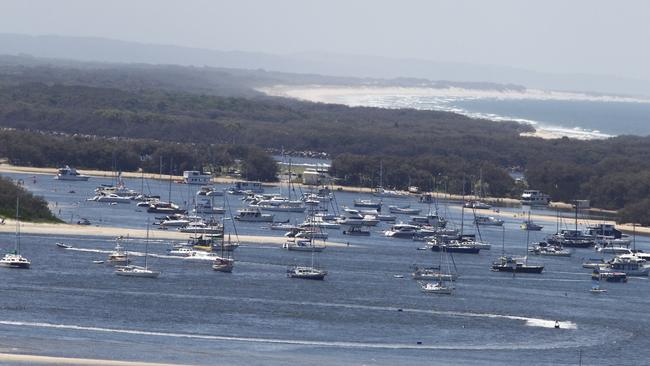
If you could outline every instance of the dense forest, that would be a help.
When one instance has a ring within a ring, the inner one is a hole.
[[[76,83],[74,67],[49,67],[47,74],[38,66],[0,66],[0,126],[32,131],[55,134],[82,135],[73,143],[87,149],[94,158],[79,162],[80,157],[58,153],[62,148],[56,143],[44,149],[37,144],[14,144],[11,149],[0,150],[0,155],[35,165],[51,165],[66,162],[83,167],[107,168],[116,152],[124,170],[141,166],[150,171],[159,171],[158,157],[175,155],[174,160],[186,167],[225,165],[232,159],[246,160],[247,155],[254,154],[245,164],[252,180],[262,169],[265,176],[276,170],[255,168],[264,154],[251,147],[299,150],[324,151],[335,157],[331,172],[345,184],[378,186],[380,161],[384,168],[383,186],[403,188],[410,184],[426,188],[448,189],[452,193],[471,192],[481,174],[486,194],[501,196],[516,196],[522,188],[507,174],[510,169],[523,170],[529,187],[546,191],[555,200],[589,199],[596,208],[621,209],[621,218],[650,224],[650,171],[650,137],[621,136],[605,140],[581,141],[566,138],[551,140],[521,136],[520,132],[531,131],[531,126],[513,123],[478,120],[447,112],[347,107],[260,96],[252,90],[244,97],[223,96],[241,80],[242,89],[267,85],[275,80],[259,74],[195,68],[174,68],[174,72],[166,73],[155,67],[128,68],[128,77],[118,65],[81,69]],[[219,79],[227,85],[217,93],[203,92],[219,85]],[[124,145],[98,148],[115,140]],[[205,73],[204,89],[196,73]],[[178,80],[192,74],[191,82]],[[30,137],[21,134],[21,142]]]
[[[0,177],[0,217],[7,218],[15,218],[16,212],[16,198],[19,197],[19,218],[22,220],[44,222],[62,222],[52,214],[47,205],[47,202],[41,197],[35,196],[24,188],[19,186],[8,178]]]
[[[269,154],[254,146],[242,146],[164,142],[144,139],[104,138],[89,136],[59,134],[5,129],[0,131],[0,157],[6,157],[12,164],[44,167],[60,167],[66,165],[82,168],[123,171],[137,171],[141,169],[147,172],[180,174],[185,170],[202,170],[220,173],[221,168],[231,166],[240,166],[242,176],[248,179],[268,182],[277,180],[277,164]]]

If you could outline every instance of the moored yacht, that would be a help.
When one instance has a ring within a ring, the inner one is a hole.
[[[275,216],[271,214],[263,214],[259,208],[245,208],[236,212],[238,213],[234,218],[239,221],[246,222],[273,222]]]
[[[31,265],[31,262],[20,254],[20,232],[19,209],[19,199],[17,196],[16,203],[16,214],[15,221],[16,219],[15,240],[15,247],[13,252],[5,254],[0,260],[0,267],[12,268],[25,269],[29,269]]]
[[[56,175],[53,179],[68,181],[87,181],[91,177],[84,175],[80,174],[77,170],[66,165],[64,168],[59,168]]]
[[[526,190],[522,193],[520,201],[522,205],[539,206],[547,206],[550,202],[550,195],[545,194],[538,190]]]

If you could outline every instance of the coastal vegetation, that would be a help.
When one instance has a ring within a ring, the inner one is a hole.
[[[277,163],[262,150],[253,146],[240,146],[209,144],[204,143],[198,144],[164,142],[148,139],[104,138],[89,136],[59,134],[5,129],[0,131],[0,156],[7,158],[12,164],[45,167],[60,167],[66,164],[80,168],[123,171],[135,171],[141,170],[151,173],[167,173],[180,174],[185,170],[204,170],[219,173],[225,167],[242,165],[242,178],[267,182],[277,180]]]
[[[275,180],[276,166],[262,149],[323,151],[333,157],[332,174],[344,184],[373,187],[380,184],[379,165],[383,165],[382,186],[403,189],[412,184],[424,189],[446,190],[451,193],[475,192],[480,177],[483,190],[487,195],[516,197],[525,187],[542,190],[557,200],[589,199],[594,207],[620,209],[624,220],[650,223],[650,203],[644,200],[650,195],[650,137],[621,136],[604,140],[582,141],[565,138],[550,140],[520,135],[533,130],[531,126],[516,123],[479,120],[448,112],[369,108],[322,104],[262,96],[251,88],[270,85],[282,77],[257,71],[231,71],[199,68],[130,66],[81,67],[77,64],[64,67],[18,66],[5,63],[0,69],[0,126],[15,129],[1,133],[0,155],[20,164],[54,166],[66,163],[83,168],[110,169],[116,159],[121,170],[135,170],[140,167],[149,172],[159,172],[163,156],[163,172],[168,171],[172,158],[175,170],[206,168],[215,170],[241,159],[239,168],[247,179]],[[525,174],[525,184],[510,177],[513,170]]]
[[[41,197],[34,195],[8,178],[4,177],[0,177],[0,217],[5,218],[14,218],[16,214],[16,199],[18,196],[20,203],[19,216],[20,220],[43,222],[61,222],[49,209],[46,201]]]

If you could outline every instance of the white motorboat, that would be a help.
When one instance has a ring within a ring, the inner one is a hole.
[[[495,218],[496,217],[490,216],[481,216],[477,215],[474,220],[476,225],[489,226],[503,226],[504,222],[503,220]]]
[[[611,270],[619,272],[623,272],[630,276],[648,276],[650,271],[650,267],[645,267],[646,260],[638,258],[633,254],[624,254],[614,258],[608,263]]]
[[[307,230],[303,229],[301,230],[295,234],[294,238],[311,239],[321,239],[325,240],[328,239],[328,233],[326,232],[321,231],[317,230]]]
[[[283,244],[283,248],[292,251],[315,252],[321,252],[327,247],[324,245],[316,245],[313,240],[307,239],[289,239]]]
[[[103,203],[118,203],[127,204],[131,203],[132,199],[128,197],[120,196],[116,194],[112,193],[105,195],[98,195],[88,200]]]
[[[239,221],[246,222],[273,222],[275,216],[271,214],[264,214],[257,208],[244,208],[246,209],[239,210],[237,215],[234,218]]]
[[[216,253],[197,250],[193,250],[189,255],[184,257],[185,260],[200,260],[213,261],[219,257]]]
[[[604,254],[613,254],[617,255],[624,254],[633,254],[632,250],[626,247],[617,247],[607,246],[603,247],[599,246],[596,246],[596,250]]]
[[[190,219],[184,218],[174,218],[170,219],[166,219],[160,222],[159,225],[166,228],[172,227],[181,228],[179,227],[184,227],[191,223]]]
[[[436,282],[421,282],[420,284],[422,292],[436,294],[442,294],[451,295],[453,292],[453,286],[447,285],[442,281]]]
[[[183,183],[187,184],[196,185],[203,185],[210,184],[212,180],[212,175],[210,172],[194,171],[183,171]]]
[[[545,256],[566,257],[570,257],[573,253],[570,249],[564,248],[559,245],[551,244],[544,242],[540,242],[533,245],[528,251],[535,255]]]
[[[300,213],[305,212],[306,208],[305,204],[301,201],[287,201],[280,203],[276,204],[268,203],[262,203],[258,204],[259,208],[266,211],[279,212],[293,212]]]
[[[223,214],[226,210],[222,207],[215,207],[211,201],[209,200],[205,200],[196,203],[195,206],[192,211],[197,214],[207,214],[211,215],[218,214]]]
[[[59,168],[57,174],[53,179],[68,181],[87,181],[91,177],[84,175],[80,174],[77,170],[66,165],[64,168]]]
[[[364,199],[355,199],[354,201],[354,205],[355,207],[374,208],[378,210],[380,210],[382,205],[382,201],[375,201]]]
[[[223,225],[209,225],[202,222],[192,222],[185,226],[178,229],[179,231],[184,233],[201,234],[223,234]]]
[[[538,190],[524,190],[524,192],[522,193],[520,201],[522,205],[537,206],[547,206],[550,202],[550,195],[545,194]]]
[[[341,225],[338,223],[334,223],[322,220],[318,220],[317,216],[316,218],[310,219],[308,218],[306,221],[299,225],[301,228],[308,227],[317,227],[323,229],[339,229]]]
[[[392,198],[407,198],[408,194],[394,190],[388,190],[381,187],[379,187],[374,190],[372,194],[377,197]]]
[[[168,249],[168,254],[173,256],[177,256],[186,257],[190,256],[196,251],[190,247],[184,246],[181,247],[173,248],[169,250]]]
[[[269,226],[270,231],[271,230],[290,231],[298,229],[298,226],[292,224],[284,223],[274,223]]]
[[[405,224],[395,224],[389,230],[384,232],[385,237],[402,238],[406,238],[411,239],[417,235],[419,231],[420,227],[415,225]]]
[[[203,186],[197,191],[196,195],[201,196],[213,197],[222,196],[225,194],[222,190],[217,190],[213,188],[215,187],[209,186]]]

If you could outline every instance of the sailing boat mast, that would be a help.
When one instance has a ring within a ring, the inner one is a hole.
[[[20,232],[19,211],[19,197],[17,194],[16,203],[16,229],[15,250],[15,254],[19,254],[20,248]]]
[[[146,233],[145,248],[145,255],[144,268],[147,269],[148,267],[148,252],[149,236],[149,232],[150,218],[148,218],[147,223]]]

